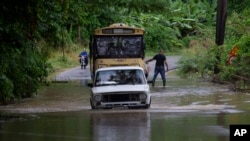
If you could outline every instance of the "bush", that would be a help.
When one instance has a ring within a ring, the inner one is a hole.
[[[226,66],[222,68],[222,73],[220,73],[220,77],[222,81],[228,81],[237,85],[234,85],[235,88],[239,88],[249,83],[250,81],[250,67],[249,69],[250,63],[250,36],[246,35],[245,35],[238,41],[237,45],[239,48],[239,50],[237,52],[236,58],[232,60],[232,64],[230,65],[224,65]],[[238,82],[242,83],[239,85],[238,85],[239,83]]]
[[[6,104],[14,100],[29,97],[33,95],[38,89],[45,80],[48,74],[48,65],[46,62],[46,58],[42,55],[31,41],[21,34],[16,30],[11,30],[6,28],[6,30],[0,30],[0,37],[3,37],[1,41],[0,48],[0,67],[1,65],[0,76],[1,81],[0,84],[0,103]]]
[[[189,44],[189,48],[183,50],[181,54],[182,57],[178,63],[178,74],[183,77],[195,77],[208,78],[208,77],[211,73],[214,67],[213,65],[214,63],[215,58],[212,52],[211,53],[212,48],[207,46],[213,46],[211,42],[210,44],[208,40],[209,39],[203,39],[201,40],[191,40]],[[203,42],[205,41],[206,43]]]
[[[3,103],[1,104],[5,104],[9,102],[15,98],[15,96],[13,94],[13,84],[4,74],[0,74],[0,104]]]

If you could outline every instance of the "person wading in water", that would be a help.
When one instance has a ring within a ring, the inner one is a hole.
[[[164,56],[164,51],[162,50],[160,50],[158,54],[156,54],[153,58],[146,61],[146,63],[150,62],[154,60],[156,60],[155,66],[153,80],[152,79],[152,84],[153,88],[155,85],[155,81],[159,73],[160,73],[163,83],[164,88],[166,85],[166,77],[165,72],[169,71],[168,70],[168,64],[166,58],[165,54]],[[166,68],[165,70],[164,63],[166,67]]]

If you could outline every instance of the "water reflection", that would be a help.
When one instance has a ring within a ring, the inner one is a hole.
[[[217,115],[210,116],[208,117],[202,114],[179,114],[171,113],[173,114],[164,115],[167,117],[160,119],[155,119],[155,117],[160,117],[157,114],[152,117],[152,126],[153,131],[152,136],[152,140],[157,141],[157,140],[170,141],[184,141],[182,140],[189,141],[199,140],[206,141],[225,141],[229,140],[229,131],[225,134],[220,134],[221,128],[211,128],[212,126],[216,125],[216,119]],[[228,131],[228,128],[224,129]]]
[[[217,110],[217,113],[201,112],[157,112],[145,110],[104,110],[88,111],[71,112],[51,113],[37,114],[28,116],[26,115],[20,115],[21,118],[14,120],[3,122],[1,122],[0,135],[0,140],[5,141],[9,140],[16,141],[24,140],[35,141],[108,141],[112,140],[127,141],[160,141],[192,141],[196,140],[209,141],[229,141],[229,124],[245,124],[250,123],[250,113],[222,113]]]
[[[100,113],[91,114],[91,119],[93,138],[94,136],[93,141],[145,141],[150,141],[151,136],[150,132],[151,134],[150,114],[145,112],[135,113],[129,113],[131,112],[125,113],[117,113],[113,112],[111,113],[104,113],[100,114]]]

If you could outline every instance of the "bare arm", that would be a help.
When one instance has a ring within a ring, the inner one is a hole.
[[[170,70],[168,68],[168,64],[166,59],[164,62],[164,63],[166,67],[166,71]]]
[[[146,63],[150,62],[155,59],[152,58],[148,60],[147,59]]]

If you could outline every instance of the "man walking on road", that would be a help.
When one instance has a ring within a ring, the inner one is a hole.
[[[160,73],[163,83],[164,88],[166,84],[166,77],[165,72],[169,71],[168,70],[168,64],[166,60],[166,56],[164,55],[164,51],[162,50],[160,50],[158,54],[156,54],[153,58],[146,61],[146,63],[150,62],[151,61],[156,60],[154,74],[152,82],[152,86],[154,87],[156,78],[158,77],[156,76]],[[166,67],[166,68],[165,70],[164,63]]]

